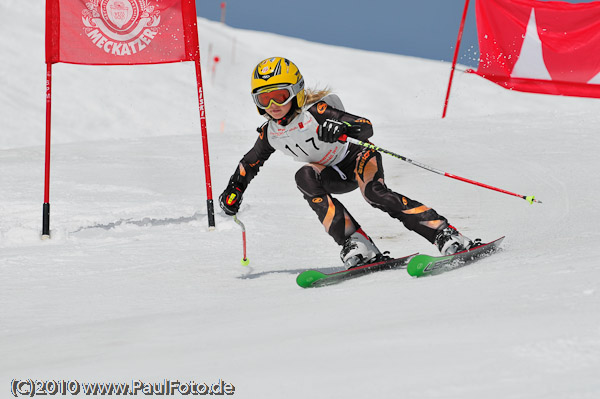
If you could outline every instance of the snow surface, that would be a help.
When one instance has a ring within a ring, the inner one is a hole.
[[[243,31],[199,18],[214,197],[218,197],[240,158],[255,142],[255,127],[263,123],[249,96],[249,73],[260,59],[281,54],[297,62],[309,86],[330,86],[340,95],[349,111],[370,118],[375,127],[374,143],[436,168],[543,200],[539,205],[433,174],[389,157],[384,158],[387,185],[436,209],[467,235],[491,240],[505,234],[504,251],[477,264],[437,276],[415,279],[400,271],[383,272],[330,287],[306,290],[295,286],[295,276],[305,268],[339,265],[338,246],[328,237],[294,185],[293,174],[301,165],[275,153],[248,189],[239,216],[247,227],[249,267],[240,266],[242,244],[240,228],[219,210],[213,232],[207,226],[202,149],[193,63],[128,67],[54,66],[51,196],[51,240],[40,240],[43,194],[45,117],[44,6],[42,1],[0,0],[0,397],[10,398],[10,380],[27,378],[111,382],[181,380],[212,383],[222,379],[234,385],[238,398],[600,398],[600,268],[597,260],[600,180],[598,100],[546,96],[507,91],[472,74],[456,73],[447,119],[440,119],[450,65],[443,62],[322,45],[266,33]],[[339,196],[380,247],[398,256],[415,252],[436,253],[430,244],[383,213],[368,206],[357,192]],[[214,55],[221,59],[212,74]]]

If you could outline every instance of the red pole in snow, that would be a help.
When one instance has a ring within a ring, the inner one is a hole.
[[[210,167],[210,163],[208,141],[206,119],[202,80],[200,61],[199,57],[195,60],[197,79],[198,96],[200,117],[201,130],[203,149],[205,169],[205,177],[207,196],[207,211],[209,227],[215,227],[214,210],[212,191],[212,187]]]
[[[461,42],[466,18],[468,10],[470,0],[466,0],[458,35],[453,60],[449,81],[446,95],[445,100],[442,118],[444,118],[446,115],[448,105],[452,82],[458,55],[459,53],[460,42]]]
[[[52,64],[48,62],[47,66],[46,89],[46,134],[45,157],[45,168],[44,191],[42,238],[50,238],[50,229],[49,225],[50,217],[49,191],[50,181],[50,165],[51,121],[51,93],[52,71]]]
[[[212,81],[214,84],[215,79],[217,63],[218,64],[220,60],[220,58],[219,56],[215,56],[213,59],[212,70],[211,68],[212,76]]]
[[[197,29],[197,21],[194,17],[189,23],[193,32],[190,38],[190,51],[193,51],[195,64],[197,84],[197,90],[201,131],[205,171],[205,178],[207,198],[207,212],[209,229],[215,227],[214,206],[213,202],[209,152],[206,117],[206,112],[203,88],[200,58],[200,53]],[[195,2],[192,0],[187,0],[192,12],[189,14],[196,16]]]
[[[221,8],[221,20],[220,22],[224,24],[225,22],[226,7],[226,3],[227,2],[223,1],[220,6]]]

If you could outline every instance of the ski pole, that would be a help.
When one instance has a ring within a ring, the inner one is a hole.
[[[377,146],[371,143],[361,141],[343,134],[339,139],[345,141],[384,153],[386,154],[402,160],[416,166],[437,174],[448,177],[468,183],[506,194],[522,198],[529,202],[531,205],[533,202],[542,203],[541,201],[536,199],[533,195],[527,196],[522,195],[498,188],[482,183],[462,177],[451,174],[410,159],[403,156]]]
[[[246,249],[246,230],[244,225],[237,217],[237,215],[233,215],[233,220],[241,227],[242,231],[243,251],[243,259],[239,262],[244,266],[248,266],[249,262],[249,259],[247,258]]]

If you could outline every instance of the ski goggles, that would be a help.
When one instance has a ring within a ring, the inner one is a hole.
[[[277,105],[282,106],[290,102],[304,87],[304,82],[302,78],[298,83],[291,85],[277,85],[268,87],[260,90],[252,94],[253,99],[256,106],[262,109],[266,109],[271,106],[271,102]]]

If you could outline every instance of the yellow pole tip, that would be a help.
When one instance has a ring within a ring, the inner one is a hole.
[[[533,204],[534,201],[536,202],[540,202],[538,201],[535,201],[535,196],[526,196],[525,199],[531,204]]]

